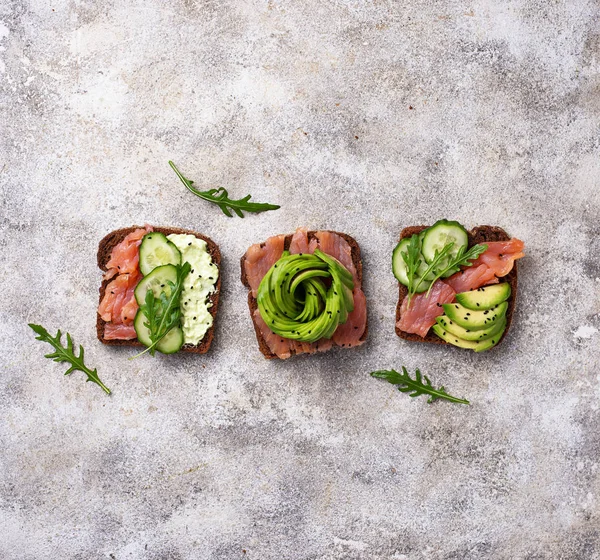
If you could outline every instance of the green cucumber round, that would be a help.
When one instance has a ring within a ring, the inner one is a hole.
[[[421,251],[423,256],[428,263],[433,262],[436,257],[436,253],[438,253],[449,243],[455,243],[447,256],[451,258],[456,257],[460,249],[468,247],[468,234],[464,227],[456,221],[440,220],[425,231],[422,238],[422,242]]]
[[[409,283],[407,275],[407,269],[406,264],[401,254],[407,252],[407,248],[410,242],[410,238],[403,238],[396,246],[393,252],[392,259],[392,271],[397,280],[403,285],[408,286]]]
[[[139,250],[139,266],[141,273],[145,276],[152,272],[157,267],[169,264],[176,265],[181,264],[181,254],[173,242],[168,240],[164,234],[157,232],[150,232],[143,237]]]
[[[164,354],[173,354],[180,350],[184,343],[184,335],[182,329],[179,327],[174,327],[160,340],[156,346],[157,350]],[[138,339],[144,346],[149,347],[152,343],[149,334],[149,329],[143,324],[147,321],[144,313],[139,309],[134,320],[134,326]]]
[[[401,254],[408,252],[406,251],[412,237],[408,237],[401,240],[397,245],[393,252],[392,259],[392,270],[397,280],[402,284],[408,287],[409,284],[406,264]],[[430,271],[425,277],[423,276],[427,270],[428,266],[424,258],[421,257],[421,263],[416,272],[413,285],[417,286],[416,292],[420,293],[427,290],[435,276],[435,271]],[[421,239],[420,234],[418,239]]]
[[[171,264],[155,267],[148,275],[143,277],[135,288],[134,294],[137,302],[140,306],[144,304],[147,291],[152,290],[156,298],[160,298],[160,293],[164,291],[168,298],[172,289],[169,282],[176,283],[177,279],[177,267]]]

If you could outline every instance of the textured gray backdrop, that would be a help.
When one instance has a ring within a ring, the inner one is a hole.
[[[600,4],[583,0],[372,1],[112,0],[0,1],[1,368],[0,389],[0,558],[12,559],[300,559],[600,559],[600,257]],[[146,223],[192,228],[211,236],[223,250],[223,292],[215,341],[209,355],[127,359],[133,352],[99,345],[94,328],[100,274],[94,261],[98,240],[113,228]],[[430,223],[444,216],[468,225],[498,224],[528,244],[521,266],[518,308],[511,332],[501,347],[482,355],[402,341],[393,334],[396,287],[389,256],[402,226]],[[249,244],[300,226],[341,230],[355,236],[363,250],[370,325],[368,343],[360,348],[282,362],[266,362],[258,351],[239,277],[239,259]],[[71,331],[114,394],[109,398],[79,373],[63,378],[64,368],[42,357],[49,348],[34,340],[28,321]],[[202,187],[225,185],[233,194],[281,204],[281,211],[234,220],[186,192],[166,163],[171,158]],[[369,370],[403,365],[420,368],[452,393],[472,400],[470,407],[413,400],[368,375]]]

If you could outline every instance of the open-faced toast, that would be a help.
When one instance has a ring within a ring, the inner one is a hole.
[[[424,337],[414,333],[406,332],[400,328],[401,312],[403,302],[408,293],[407,287],[399,282],[399,296],[396,311],[396,334],[405,340],[438,344],[449,344],[430,329]],[[477,244],[510,241],[510,237],[501,227],[483,225],[478,226],[467,232],[468,238],[468,249]],[[514,312],[518,289],[518,265],[515,259],[512,269],[507,275],[502,277],[500,281],[510,284],[510,295],[507,300],[506,317],[506,325],[502,334],[495,344],[499,343],[508,333]],[[426,230],[429,226],[411,226],[403,229],[400,235],[400,240],[409,238]]]
[[[184,344],[179,351],[191,353],[204,354],[209,350],[213,339],[221,285],[221,276],[220,271],[216,281],[214,290],[208,297],[210,304],[208,310],[212,318],[212,324],[200,342],[196,345]],[[127,235],[140,228],[138,225],[117,230],[108,234],[100,241],[97,256],[98,267],[105,272],[113,250]],[[221,256],[218,245],[209,238],[197,232],[178,228],[152,227],[153,231],[166,235],[175,234],[188,234],[206,242],[206,249],[215,265],[220,269]],[[121,346],[144,346],[136,339],[122,340],[105,338],[105,330],[107,322],[103,320],[101,316],[97,314],[97,337],[103,344]],[[108,286],[112,279],[103,279],[100,288],[99,301],[102,302]]]
[[[317,236],[323,234],[330,236],[339,236],[349,248],[351,260],[355,273],[356,284],[355,288],[360,290],[360,298],[364,298],[362,291],[362,265],[360,249],[356,240],[347,234],[327,231],[322,232],[299,230],[295,234],[291,234],[273,237],[263,243],[255,245],[248,250],[241,259],[241,281],[248,289],[248,304],[260,350],[267,359],[281,358],[303,353],[311,353],[328,350],[333,346],[348,347],[360,345],[366,340],[368,328],[366,313],[366,300],[361,299],[364,303],[364,323],[359,326],[351,327],[357,330],[357,339],[347,344],[336,340],[335,336],[330,340],[320,340],[312,344],[294,343],[290,344],[289,352],[277,354],[269,345],[264,333],[259,324],[257,297],[253,292],[251,277],[249,279],[249,268],[246,262],[250,251],[254,248],[262,248],[273,239],[277,239],[280,243],[279,247],[283,250],[289,250],[294,237],[298,235],[306,236],[304,240],[305,245],[318,242]],[[267,333],[267,337],[271,338],[272,333]]]

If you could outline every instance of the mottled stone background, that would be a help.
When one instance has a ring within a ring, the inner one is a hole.
[[[0,559],[18,559],[295,559],[600,559],[600,191],[600,4],[583,0],[372,1],[60,0],[0,0],[0,172],[1,200]],[[99,274],[94,258],[98,240],[113,228],[145,223],[193,228],[211,236],[223,250],[223,292],[215,340],[209,355],[129,359],[132,350],[101,346],[94,335]],[[512,330],[503,345],[484,355],[400,341],[393,332],[396,287],[389,256],[402,226],[430,223],[444,216],[468,225],[498,224],[528,244],[521,266],[519,302]],[[348,231],[363,248],[370,325],[369,342],[360,348],[282,362],[267,362],[258,351],[239,277],[239,259],[249,244],[300,226]],[[28,321],[71,332],[114,395],[108,397],[79,373],[63,378],[64,367],[42,358],[49,347],[34,340]],[[166,163],[171,158],[202,187],[225,185],[233,194],[281,204],[280,211],[232,220],[185,190]],[[370,370],[403,365],[421,370],[452,393],[471,399],[471,407],[408,398],[368,375]]]

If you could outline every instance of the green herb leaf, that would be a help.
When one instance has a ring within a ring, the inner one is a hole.
[[[69,333],[66,334],[68,346],[64,347],[61,340],[62,336],[60,329],[54,339],[43,326],[34,324],[28,324],[37,335],[36,339],[50,344],[55,348],[55,352],[45,355],[46,358],[49,358],[56,362],[66,362],[71,364],[70,368],[64,374],[68,375],[75,371],[81,371],[87,375],[87,380],[95,383],[101,387],[109,396],[112,392],[103,384],[98,375],[96,369],[92,370],[85,366],[84,361],[84,351],[83,346],[79,345],[79,356],[76,355],[72,339]]]
[[[456,256],[449,261],[442,270],[435,271],[436,275],[432,281],[427,293],[428,296],[434,283],[447,272],[452,269],[462,266],[472,266],[471,260],[477,259],[481,254],[487,250],[488,246],[484,244],[476,244],[467,251],[465,247],[461,247]]]
[[[418,287],[415,283],[417,271],[421,263],[421,255],[419,238],[416,234],[411,237],[406,253],[400,253],[407,267],[408,289],[408,304],[409,306],[412,297]]]
[[[177,276],[175,282],[170,281],[166,282],[170,290],[168,296],[165,290],[161,291],[158,298],[155,297],[153,290],[149,289],[146,294],[144,303],[140,306],[140,310],[145,316],[147,320],[144,324],[149,331],[149,337],[152,343],[145,350],[129,359],[134,359],[148,352],[154,357],[157,344],[175,327],[179,326],[181,314],[180,303],[183,287],[183,283],[191,269],[190,263],[186,261],[181,265],[177,265]]]
[[[430,380],[426,375],[422,375],[419,369],[416,368],[415,379],[411,378],[406,368],[402,365],[402,373],[393,370],[380,370],[371,372],[371,376],[386,380],[390,383],[398,386],[398,390],[404,393],[408,393],[410,397],[417,397],[424,394],[430,395],[427,402],[431,403],[439,399],[443,399],[451,402],[463,404],[470,404],[468,400],[456,398],[448,394],[443,386],[438,389],[433,388]]]
[[[244,215],[243,212],[256,213],[279,209],[281,206],[265,203],[250,202],[251,194],[245,197],[237,200],[229,199],[228,191],[224,187],[210,189],[206,191],[201,191],[193,187],[193,181],[186,179],[171,160],[169,164],[173,169],[184,185],[195,195],[203,199],[218,205],[224,214],[229,217],[233,217],[230,210],[243,219]]]

